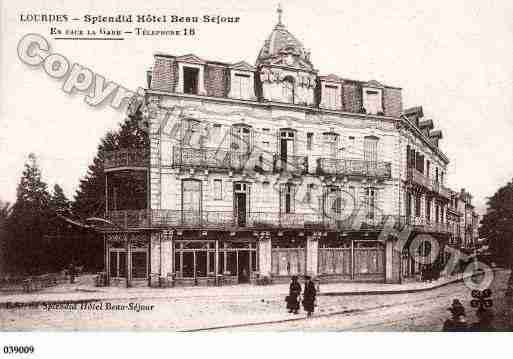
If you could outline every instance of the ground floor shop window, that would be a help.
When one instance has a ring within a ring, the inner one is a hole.
[[[177,241],[175,244],[175,273],[178,278],[212,277],[216,275],[234,276],[238,278],[239,282],[249,281],[251,272],[257,271],[257,266],[256,243],[244,242],[219,242],[216,248],[216,241]],[[216,271],[216,258],[217,260],[217,274]]]
[[[344,241],[337,239],[325,240],[319,242],[319,249],[318,266],[319,274],[334,274],[351,275],[351,258],[352,254],[350,241]]]
[[[306,241],[304,240],[290,239],[292,240],[287,240],[277,241],[272,243],[272,252],[271,256],[272,272],[273,275],[281,275],[285,276],[305,274],[306,272]]]
[[[115,278],[125,278],[127,273],[126,252],[124,249],[119,249],[115,250],[110,250],[110,277]]]
[[[384,274],[385,258],[384,245],[377,241],[354,241],[353,245],[354,257],[354,268],[355,274]]]

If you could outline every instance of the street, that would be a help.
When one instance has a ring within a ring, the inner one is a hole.
[[[284,296],[280,294],[246,294],[243,286],[239,293],[213,297],[195,296],[193,291],[187,296],[168,298],[160,297],[139,299],[135,298],[98,301],[83,306],[79,304],[72,306],[59,305],[6,309],[0,309],[0,326],[2,330],[154,330],[189,331],[203,330],[234,331],[248,330],[253,331],[441,331],[443,322],[450,314],[447,309],[454,298],[458,298],[465,307],[469,324],[475,322],[474,309],[470,307],[471,292],[461,281],[435,289],[416,293],[374,295],[318,296],[318,306],[313,318],[307,320],[303,311],[297,315],[286,313]],[[492,286],[496,329],[511,329],[511,310],[505,304],[504,293],[509,272],[497,272]]]

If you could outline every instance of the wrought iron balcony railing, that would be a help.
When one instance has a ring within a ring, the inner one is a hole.
[[[443,223],[439,222],[429,221],[425,218],[419,217],[406,217],[407,224],[412,226],[416,229],[423,232],[438,233],[451,233],[451,226],[447,223]]]
[[[391,163],[379,161],[370,161],[351,159],[320,158],[319,158],[318,161],[318,172],[322,174],[355,176],[385,179],[391,179]]]
[[[149,156],[147,150],[143,149],[125,149],[114,151],[106,152],[104,156],[104,169],[109,170],[109,169],[124,168],[143,168],[147,169],[149,166]]]
[[[408,168],[407,173],[407,177],[408,181],[418,184],[429,190],[433,190],[433,182],[430,178],[414,168]]]
[[[200,212],[194,211],[168,210],[128,210],[124,211],[110,211],[107,219],[115,224],[117,229],[152,228],[165,228],[172,227],[179,228],[230,229],[244,228],[253,229],[280,229],[331,230],[345,231],[358,230],[379,230],[388,225],[401,230],[406,223],[404,217],[392,215],[378,215],[371,217],[360,215],[341,216],[337,218],[330,217],[317,213],[287,213],[265,212],[253,212],[241,217],[236,215],[233,211],[204,211]]]
[[[273,158],[268,159],[265,154],[258,155],[254,154],[244,153],[217,148],[197,148],[173,146],[172,167],[198,168],[214,170],[221,170],[230,171],[228,170],[240,171],[247,169],[252,170],[271,171],[273,167]]]
[[[285,157],[282,157],[278,155],[274,155],[274,172],[287,172],[295,174],[304,174],[308,172],[308,158],[305,156],[297,156],[289,155]]]

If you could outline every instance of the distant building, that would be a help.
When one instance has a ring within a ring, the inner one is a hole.
[[[442,132],[434,129],[433,121],[424,119],[422,106],[403,110],[401,89],[374,81],[356,81],[332,74],[323,75],[315,68],[308,50],[282,24],[280,11],[279,20],[260,50],[255,65],[240,61],[229,63],[207,60],[194,55],[156,54],[148,77],[144,113],[151,123],[151,145],[147,152],[121,151],[108,154],[105,161],[107,189],[107,218],[119,225],[106,231],[105,263],[111,283],[124,282],[126,277],[134,283],[154,283],[159,277],[182,285],[253,282],[265,277],[277,282],[289,280],[290,276],[307,274],[320,277],[323,281],[366,281],[397,282],[416,275],[422,270],[408,252],[399,253],[392,249],[395,240],[377,241],[388,219],[399,229],[407,223],[414,230],[410,238],[419,233],[429,233],[444,246],[452,233],[448,221],[451,192],[445,187],[448,159],[439,148]],[[176,126],[161,128],[163,118]]]

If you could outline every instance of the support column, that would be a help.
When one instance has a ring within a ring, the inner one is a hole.
[[[272,269],[271,264],[271,253],[272,249],[271,242],[271,237],[269,232],[263,232],[259,234],[258,250],[259,270],[261,276],[265,276],[270,277]]]
[[[131,287],[132,273],[131,269],[132,265],[131,260],[131,249],[130,238],[129,234],[125,232],[124,234],[126,243],[126,265],[127,269],[126,276],[126,286],[127,288]]]
[[[395,240],[385,240],[385,283],[400,283],[400,268],[401,254],[398,250],[394,250]]]
[[[173,244],[174,243],[173,238],[173,231],[165,231],[161,234],[162,236],[161,249],[161,259],[160,257],[161,265],[161,272],[160,274],[163,278],[173,274],[174,265]]]
[[[306,274],[311,276],[316,277],[318,273],[318,242],[321,235],[318,233],[314,233],[314,234],[307,236],[307,241],[306,245],[307,257],[306,264],[307,262]]]

